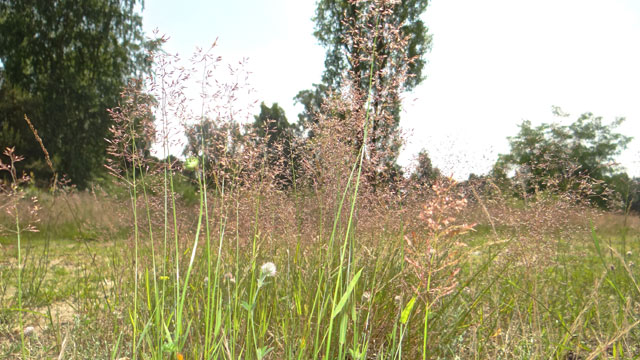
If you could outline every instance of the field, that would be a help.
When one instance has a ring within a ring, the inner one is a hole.
[[[640,289],[637,283],[637,257],[640,252],[640,218],[567,203],[556,197],[531,197],[528,202],[476,191],[463,193],[461,186],[445,181],[417,199],[398,202],[365,196],[354,203],[354,216],[350,216],[351,202],[338,196],[233,188],[222,192],[210,191],[198,201],[180,193],[167,197],[138,183],[129,196],[123,191],[24,192],[19,200],[6,195],[4,203],[17,206],[17,214],[7,205],[1,221],[6,234],[1,238],[0,277],[0,358],[66,358],[85,359],[159,358],[183,359],[224,358],[435,359],[535,359],[628,359],[640,356]],[[33,223],[39,232],[9,233],[18,218],[21,229]],[[33,211],[36,194],[38,211]]]
[[[402,99],[416,59],[403,52],[391,57],[381,45],[404,50],[408,40],[396,25],[378,21],[393,12],[372,5],[369,22],[356,19],[348,41],[361,49],[348,59],[358,65],[343,73],[340,87],[307,99],[316,106],[295,124],[288,123],[281,108],[262,104],[260,114],[253,117],[243,99],[250,93],[242,69],[229,68],[229,74],[219,77],[220,57],[198,49],[186,67],[166,52],[155,54],[153,75],[130,83],[121,94],[119,106],[109,110],[107,144],[85,172],[80,163],[70,164],[86,181],[77,189],[57,170],[61,154],[50,155],[28,116],[24,116],[46,160],[26,159],[37,169],[34,175],[17,171],[23,158],[11,148],[4,149],[0,187],[0,357],[22,359],[554,359],[628,359],[640,357],[640,288],[637,283],[640,248],[640,218],[631,211],[631,188],[627,186],[627,206],[604,184],[605,162],[631,139],[614,134],[595,117],[581,118],[577,132],[587,137],[569,138],[568,128],[551,127],[562,142],[545,141],[545,130],[529,129],[533,136],[511,144],[524,160],[502,156],[490,174],[472,177],[460,183],[437,172],[424,152],[414,170],[403,169],[396,163],[403,140],[399,127]],[[609,152],[585,153],[586,146],[604,138],[613,141],[592,146]],[[187,89],[191,78],[198,79],[198,101]],[[186,143],[176,146],[175,132],[185,130]],[[169,155],[179,147],[185,158]],[[566,153],[570,144],[582,152]],[[587,157],[590,168],[576,161]]]
[[[223,60],[215,39],[182,61],[156,29],[148,39],[135,1],[84,2],[0,2],[0,359],[640,359],[640,178],[629,176],[616,160],[633,138],[617,130],[624,118],[605,124],[602,118],[586,111],[570,124],[561,118],[570,117],[557,105],[551,112],[560,121],[538,124],[522,120],[518,134],[508,137],[509,154],[481,154],[507,126],[507,116],[531,114],[525,103],[537,104],[551,95],[563,100],[566,93],[598,109],[599,102],[620,97],[593,91],[593,68],[556,51],[583,44],[592,57],[594,45],[608,39],[591,35],[593,22],[581,15],[586,31],[568,25],[555,11],[571,38],[554,31],[545,32],[561,40],[557,49],[536,29],[535,36],[519,36],[517,12],[500,26],[473,12],[473,16],[492,26],[472,27],[464,16],[455,16],[464,26],[453,26],[465,42],[442,47],[452,49],[451,71],[424,99],[415,99],[420,83],[435,72],[427,67],[433,36],[424,20],[428,0],[316,1],[314,37],[325,50],[324,71],[318,81],[304,85],[314,65],[287,22],[261,10],[262,1],[229,15],[228,3],[219,10],[168,14],[192,27],[199,17],[207,21],[200,32],[211,32],[220,16],[250,37],[267,62],[254,68],[246,60]],[[410,129],[405,128],[406,119],[426,124],[416,136],[429,150],[458,160],[433,164],[425,147],[408,166],[401,164]],[[467,132],[451,140],[469,144],[465,154],[446,146],[436,129]],[[590,79],[589,96],[562,86],[567,79]],[[263,68],[266,85],[252,89],[250,73]],[[296,21],[308,15],[296,14],[290,3],[277,14]],[[275,97],[300,111],[288,119]],[[307,89],[282,97],[285,82]],[[522,54],[543,54],[529,66]],[[537,42],[554,51],[552,56],[536,50]],[[535,90],[536,79],[551,91]],[[281,26],[287,38],[270,33]],[[499,47],[489,41],[497,30]],[[543,70],[550,63],[559,73]]]

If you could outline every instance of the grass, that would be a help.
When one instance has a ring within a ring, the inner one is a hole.
[[[303,234],[279,234],[262,222],[264,211],[254,202],[253,233],[244,238],[240,217],[232,220],[237,223],[210,227],[209,237],[223,239],[210,245],[214,257],[208,261],[206,248],[196,249],[194,262],[189,263],[194,246],[179,237],[178,262],[184,275],[190,264],[192,269],[188,283],[182,274],[179,287],[168,266],[162,272],[156,244],[156,282],[152,277],[152,252],[147,233],[141,234],[139,249],[137,337],[131,331],[135,277],[132,241],[121,228],[92,241],[82,237],[83,232],[71,233],[63,222],[60,232],[70,236],[53,239],[42,233],[28,233],[23,239],[23,327],[33,326],[35,331],[24,339],[27,358],[56,358],[66,340],[65,358],[106,358],[132,356],[134,348],[139,358],[167,356],[190,358],[306,358],[323,357],[330,337],[335,347],[329,358],[341,357],[354,358],[412,358],[421,355],[425,309],[423,299],[408,287],[412,280],[402,253],[407,244],[401,229],[388,229],[385,233],[361,228],[346,247],[350,261],[345,267],[351,274],[333,298],[343,244],[335,244],[332,252],[321,238],[297,241]],[[441,299],[429,316],[428,358],[586,358],[590,357],[630,359],[639,355],[637,317],[640,306],[635,259],[640,251],[639,217],[631,217],[623,230],[623,215],[605,214],[594,218],[596,231],[573,234],[571,239],[554,238],[553,260],[521,261],[506,226],[497,231],[497,239],[487,229],[461,236],[469,248],[469,259],[461,265],[456,289]],[[4,358],[21,357],[17,303],[17,245],[12,237],[2,237],[2,300],[0,353]],[[175,306],[182,296],[183,339],[167,336],[175,322]],[[165,329],[154,328],[159,298],[168,314],[159,320]],[[259,267],[269,261],[278,268],[274,277],[266,276]],[[333,317],[336,333],[326,331]],[[98,198],[99,202],[109,203],[115,200]],[[192,233],[196,224],[183,232]],[[84,193],[64,196],[91,196]],[[167,339],[177,342],[174,349]],[[221,205],[220,198],[211,201]]]
[[[640,220],[637,216],[598,212],[569,191],[555,193],[550,189],[530,194],[488,185],[461,185],[443,177],[423,189],[399,179],[394,190],[382,187],[372,158],[389,156],[368,137],[380,136],[382,121],[390,118],[411,59],[394,59],[392,74],[401,78],[374,84],[373,75],[385,60],[367,56],[349,61],[370,61],[368,84],[353,84],[363,74],[351,74],[344,91],[329,97],[311,138],[301,144],[267,144],[246,129],[241,143],[234,143],[238,86],[221,84],[211,79],[221,60],[205,51],[194,55],[191,66],[202,68],[201,114],[188,114],[181,81],[191,74],[167,55],[153,58],[158,67],[146,86],[157,100],[155,113],[137,84],[123,92],[122,106],[110,111],[113,121],[108,167],[116,180],[105,192],[97,188],[82,192],[57,187],[50,193],[33,192],[15,173],[15,167],[0,164],[14,178],[11,186],[3,186],[0,246],[0,358],[217,359],[552,359],[639,358],[640,292],[636,259],[640,251]],[[184,164],[168,161],[170,117],[186,120],[194,138],[206,139]],[[353,39],[365,55],[381,36],[399,34],[387,26],[378,31],[378,20],[389,13],[373,7],[362,24],[373,38]],[[154,138],[161,139],[167,160],[162,163],[141,155]],[[156,114],[161,129],[158,137],[152,123]],[[402,38],[385,39],[402,48]],[[21,160],[7,149],[11,162]]]

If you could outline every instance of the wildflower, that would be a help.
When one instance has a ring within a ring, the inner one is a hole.
[[[632,256],[632,251],[630,250],[628,251],[627,251],[626,255],[628,256]]]
[[[371,296],[370,292],[366,291],[364,293],[363,291],[362,297],[362,301],[365,302],[370,300]]]
[[[275,276],[277,271],[276,268],[275,264],[271,262],[267,262],[262,265],[260,269],[261,275],[265,276],[266,277],[273,277]]]
[[[232,273],[230,272],[228,272],[224,274],[224,279],[229,281],[231,283],[235,283],[235,279]]]
[[[34,334],[35,330],[36,329],[32,326],[29,326],[25,328],[23,332],[24,336],[30,336]]]

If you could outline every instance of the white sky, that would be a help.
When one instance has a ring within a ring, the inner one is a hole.
[[[471,173],[487,173],[499,153],[509,152],[507,136],[515,135],[522,120],[527,119],[537,124],[556,120],[568,124],[584,112],[591,112],[609,121],[620,115],[628,120],[618,130],[626,135],[640,137],[640,0],[539,0],[534,2],[522,0],[432,0],[423,18],[434,40],[431,52],[426,55],[425,81],[407,96],[401,126],[413,133],[399,160],[403,165],[422,148],[427,149],[434,163],[445,173],[464,179]],[[290,122],[295,122],[301,107],[293,105],[293,98],[299,90],[307,89],[320,80],[324,64],[324,51],[313,36],[315,0],[234,0],[230,1],[200,0],[146,0],[143,16],[146,31],[149,35],[155,27],[171,38],[163,49],[188,59],[197,45],[206,48],[218,37],[218,48],[213,52],[232,64],[247,56],[251,85],[256,90],[255,97],[270,106],[274,101],[283,107]],[[619,159],[631,175],[640,176],[640,140],[635,138]],[[551,105],[559,106],[572,116],[565,119],[553,119]]]

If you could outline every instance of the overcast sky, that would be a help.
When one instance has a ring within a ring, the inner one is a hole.
[[[401,126],[412,134],[401,156],[401,163],[405,164],[424,147],[444,173],[465,179],[471,171],[478,174],[487,172],[499,154],[509,151],[507,136],[515,135],[522,120],[528,119],[535,123],[559,121],[567,125],[584,112],[591,112],[609,121],[621,116],[627,119],[619,131],[640,138],[640,0],[539,0],[534,2],[521,0],[432,0],[423,18],[433,37],[432,51],[426,55],[426,80],[406,97]],[[292,103],[296,93],[320,81],[325,53],[312,35],[315,1],[307,0],[181,0],[146,0],[143,16],[145,31],[150,34],[156,28],[171,38],[163,49],[189,59],[196,46],[207,47],[218,37],[218,45],[213,52],[231,64],[248,57],[249,82],[255,90],[255,98],[268,104],[276,102],[283,107],[290,122],[296,121],[300,108]],[[640,176],[640,139],[635,139],[619,159],[631,175]],[[558,105],[571,116],[564,120],[551,116],[551,105]]]

